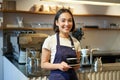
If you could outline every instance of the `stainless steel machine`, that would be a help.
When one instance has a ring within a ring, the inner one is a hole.
[[[91,49],[81,49],[81,67],[89,67],[93,66],[93,53],[94,51],[98,51],[100,49],[98,48],[95,48]]]
[[[40,57],[40,55],[42,44],[46,37],[48,37],[48,35],[47,34],[39,33],[33,33],[25,34],[27,33],[22,33],[17,37],[13,37],[11,38],[11,42],[14,46],[14,50],[13,54],[14,54],[16,60],[17,58],[19,64],[20,63],[26,63],[28,58],[29,57],[30,58],[34,58],[32,57],[37,58],[38,62],[39,61]],[[30,54],[28,56],[28,50],[30,50]]]

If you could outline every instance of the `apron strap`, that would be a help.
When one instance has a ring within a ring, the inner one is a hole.
[[[59,34],[58,32],[56,36],[57,38],[57,46],[60,46]]]
[[[71,43],[72,47],[74,47],[74,45],[72,37],[69,35],[69,36]]]

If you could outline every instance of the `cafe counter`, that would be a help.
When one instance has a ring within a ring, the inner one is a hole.
[[[32,68],[29,67],[25,64],[20,64],[12,57],[8,55],[7,56],[3,56],[4,66],[4,80],[47,80],[48,74],[49,76],[49,71],[44,70],[39,67],[40,68],[36,68],[30,67]]]
[[[80,80],[120,80],[120,63],[105,63],[104,65],[103,63],[101,67],[94,67],[94,66],[90,68],[88,67],[84,68],[80,68],[78,71],[79,74],[78,75]]]
[[[15,60],[14,59],[14,58],[7,56],[3,56],[4,62],[4,80],[48,80],[49,71],[46,71],[40,68],[36,69],[38,70],[34,69],[34,72],[33,70],[28,68],[25,64],[20,64]],[[93,67],[95,66],[89,67],[83,67],[76,71],[78,75],[79,79],[80,80],[119,80],[120,78],[120,63],[106,63],[104,64],[100,67]]]

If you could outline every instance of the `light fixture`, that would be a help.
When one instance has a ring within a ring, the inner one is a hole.
[[[106,0],[108,1],[104,0],[105,1],[96,0],[88,0],[90,1],[86,0],[41,0],[44,1],[49,1],[60,2],[67,3],[71,3],[75,4],[73,3],[78,4],[84,4],[93,5],[97,5],[110,6],[108,5],[116,6],[120,6],[120,0],[119,2],[115,2],[108,0],[110,1]]]

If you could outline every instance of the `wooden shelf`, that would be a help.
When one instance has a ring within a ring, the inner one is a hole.
[[[24,28],[26,27],[22,28],[16,28],[18,27],[14,28],[16,27],[12,27],[8,28],[3,28],[3,30],[18,30],[16,31],[23,30],[38,30],[42,31],[51,30],[52,32],[52,28]]]
[[[31,14],[35,14],[48,15],[55,15],[55,13],[49,12],[36,12],[28,11],[14,10],[0,10],[0,12],[7,13],[20,13]],[[8,27],[10,28],[3,27],[3,29],[1,27],[0,30],[41,30],[42,31],[51,30],[51,31],[54,29],[50,28],[34,28],[26,27],[22,28],[14,27]],[[99,15],[85,14],[74,14],[74,16],[82,16],[89,17],[93,16],[98,17],[120,17],[120,16],[112,15]],[[120,30],[120,29],[116,29],[106,28],[83,28],[84,31],[89,30]]]
[[[32,14],[39,14],[50,15],[54,15],[56,13],[48,12],[38,12],[26,11],[16,10],[18,11],[14,10],[3,10],[0,12],[7,13],[19,13]]]
[[[11,31],[14,30],[18,31],[23,30],[27,30],[27,31],[31,30],[35,31],[33,30],[37,31],[35,30],[40,31],[52,31],[54,29],[50,28],[30,28],[26,27],[28,28],[23,27],[25,28],[20,28],[14,27],[4,28],[0,27],[0,30],[7,30]],[[83,31],[94,30],[120,30],[120,29],[119,29],[115,28],[117,29],[114,28],[110,29],[112,28],[82,28]]]
[[[92,30],[120,30],[120,28],[82,28],[83,31]]]
[[[14,10],[1,10],[0,12],[7,13],[20,13],[31,14],[35,14],[48,15],[55,15],[57,13],[49,12],[36,12],[28,11]],[[108,15],[94,14],[72,14],[75,16],[84,16],[88,17],[92,16],[99,17],[120,17],[119,15]]]

